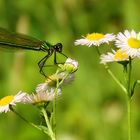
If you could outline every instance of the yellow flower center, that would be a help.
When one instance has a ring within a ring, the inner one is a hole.
[[[97,41],[103,38],[105,36],[103,34],[97,33],[93,33],[91,34],[87,34],[86,38],[89,40],[93,40]]]
[[[128,43],[131,48],[135,48],[136,49],[140,48],[140,40],[139,40],[135,38],[129,38],[128,41]]]
[[[11,102],[14,98],[14,96],[10,95],[12,96],[7,96],[1,99],[0,102],[0,106],[4,106],[10,104]]]
[[[54,75],[49,76],[47,80],[44,82],[46,83],[50,86],[56,86],[58,80],[59,81],[60,80],[58,76],[56,74],[52,74]]]
[[[115,60],[119,60],[119,61],[128,59],[129,57],[127,53],[125,52],[123,52],[119,50],[115,53],[114,58]]]

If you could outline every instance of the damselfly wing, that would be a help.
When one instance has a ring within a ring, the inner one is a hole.
[[[40,69],[40,73],[46,77],[46,75],[44,71],[43,72],[43,67],[44,67],[47,60],[54,52],[54,64],[58,64],[57,63],[56,53],[62,54],[64,57],[68,57],[66,55],[62,53],[62,49],[63,47],[61,43],[58,43],[54,45],[50,44],[49,42],[40,40],[33,37],[28,36],[23,34],[11,32],[5,29],[1,28],[0,29],[0,48],[4,48],[17,49],[24,49],[29,50],[40,51],[47,52],[47,53],[38,63],[38,65]]]

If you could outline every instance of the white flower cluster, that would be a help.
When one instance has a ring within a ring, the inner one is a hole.
[[[133,58],[138,57],[140,57],[140,32],[138,33],[137,33],[133,30],[131,31],[125,30],[124,33],[120,32],[116,35],[110,34],[105,34],[97,33],[87,34],[87,36],[82,38],[75,41],[75,45],[85,45],[89,47],[92,46],[99,46],[106,43],[108,44],[113,41],[115,42],[115,46],[116,48],[114,51],[112,48],[112,52],[107,52],[107,54],[102,54],[101,57],[101,63],[105,64],[109,62],[113,62],[115,61],[120,62],[125,61],[129,61],[129,57],[133,59]]]
[[[18,103],[31,104],[35,104],[35,105],[47,103],[54,100],[56,98],[61,95],[61,87],[56,84],[58,84],[61,82],[62,82],[61,84],[69,83],[69,82],[73,80],[74,76],[74,74],[73,74],[78,68],[78,62],[69,58],[68,58],[64,64],[60,66],[58,71],[53,75],[49,76],[47,80],[45,82],[38,85],[37,86],[35,91],[36,92],[32,94],[28,94],[26,93],[21,91],[14,96],[13,95],[7,96],[1,99],[0,100],[0,113],[5,112],[5,113],[9,111],[10,111],[11,107],[17,104]]]

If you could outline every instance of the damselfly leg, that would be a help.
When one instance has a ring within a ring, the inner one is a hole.
[[[47,50],[47,52],[48,54],[38,62],[39,68],[40,68],[40,72],[43,76],[47,77],[44,71],[43,70],[44,67],[53,66],[55,65],[56,66],[59,64],[63,64],[66,62],[64,61],[60,63],[58,63],[58,57],[55,55],[60,54],[61,56],[65,56],[63,57],[68,58],[65,54],[62,53],[62,47],[63,47],[61,43],[57,43],[57,44],[52,47],[53,48],[49,47],[51,48]],[[45,65],[45,64],[48,59],[53,53],[54,55],[53,64],[51,65]]]
[[[43,67],[45,67],[45,64],[48,58],[52,55],[53,51],[51,50],[49,50],[47,55],[41,59],[38,63],[38,65],[40,69],[40,71],[39,71],[43,76],[47,77],[43,70]]]
[[[58,53],[62,55],[67,59],[69,57],[67,56],[61,52],[58,52],[54,51],[54,64],[56,65],[60,64],[64,64],[66,62],[57,62],[57,59],[56,54]]]

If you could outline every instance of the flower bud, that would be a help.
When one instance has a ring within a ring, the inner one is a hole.
[[[72,73],[76,71],[78,68],[78,62],[70,58],[68,58],[63,66],[61,63],[59,66],[62,72],[63,71],[67,71],[68,73]]]

